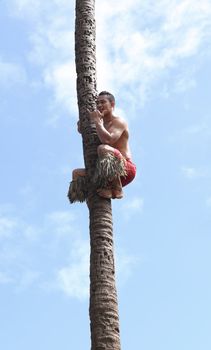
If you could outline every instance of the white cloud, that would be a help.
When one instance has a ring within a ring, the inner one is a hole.
[[[10,215],[4,214],[6,215],[0,215],[0,238],[2,238],[2,241],[7,241],[12,243],[13,242],[19,239],[19,243],[22,239],[25,239],[29,241],[33,241],[37,239],[38,235],[40,235],[40,230],[37,228],[28,224],[19,218],[17,217],[11,217]]]
[[[9,1],[8,2],[8,10],[13,14],[16,16],[23,18],[35,18],[40,14],[41,10],[41,6],[42,4],[40,0],[37,0],[36,2],[32,0],[11,0]]]
[[[97,23],[99,31],[97,45],[100,60],[98,60],[98,73],[100,85],[106,82],[109,87],[113,84],[113,89],[117,91],[127,86],[127,95],[132,88],[133,94],[133,100],[137,100],[137,95],[141,95],[143,103],[149,94],[152,86],[155,81],[161,78],[163,73],[167,72],[179,64],[181,60],[199,53],[203,45],[211,33],[211,24],[209,20],[211,11],[211,4],[207,1],[203,1],[199,3],[196,1],[176,1],[150,1],[143,5],[131,4],[124,13],[119,2],[118,4],[119,12],[114,10],[113,14],[110,18],[106,16],[102,17],[100,11],[104,1],[101,1],[97,14]],[[194,79],[190,77],[189,82],[195,83]],[[104,79],[106,74],[104,70],[106,67],[107,79]],[[106,43],[102,38],[106,36]],[[182,91],[185,86],[183,81]],[[181,81],[177,83],[181,86]],[[186,87],[190,88],[190,83]]]
[[[207,171],[197,168],[191,167],[187,167],[185,166],[181,168],[182,173],[186,178],[191,179],[204,178],[209,177],[209,173]]]
[[[42,230],[39,228],[32,225],[26,224],[24,224],[22,233],[24,238],[29,242],[34,242],[38,241],[40,237],[42,234]]]
[[[184,92],[190,89],[192,89],[196,87],[196,82],[194,78],[193,77],[189,77],[184,75],[184,76],[178,78],[178,80],[176,82],[175,87],[175,91],[180,92]]]
[[[25,70],[24,69],[22,66],[16,63],[7,62],[0,59],[0,85],[1,85],[5,88],[9,88],[14,85],[17,84],[21,84],[25,83],[27,79]]]
[[[8,0],[7,2],[8,10],[11,15],[15,16],[30,22],[37,22],[41,19],[42,20],[48,18],[48,20],[53,19],[53,15],[54,13],[57,18],[59,14],[61,15],[66,12],[71,11],[74,5],[74,0],[70,1],[66,0],[48,0],[44,1],[40,0]]]
[[[75,114],[78,114],[77,110],[76,97],[76,78],[75,67],[71,61],[56,66],[47,68],[44,74],[44,81],[47,86],[53,89],[54,93],[54,103],[57,105],[61,105],[65,109]]]
[[[40,281],[40,277],[41,273],[32,269],[27,269],[24,268],[20,275],[17,279],[16,284],[16,290],[20,291],[30,288],[28,287],[39,285]]]
[[[195,124],[190,126],[183,131],[188,134],[196,136],[194,135],[198,134],[203,133],[203,137],[205,134],[206,133],[210,133],[209,128],[206,122],[203,122],[199,124]]]
[[[65,61],[71,58],[73,59],[74,45],[74,33],[71,29],[72,27],[66,23],[67,19],[67,16],[59,16],[57,15],[50,20],[47,24],[41,22],[37,27],[37,31],[33,32],[30,36],[30,40],[32,44],[32,49],[29,54],[29,58],[32,63],[39,64],[46,67],[53,66],[53,64],[63,63]]]
[[[43,85],[53,90],[54,99],[51,106],[53,110],[58,106],[63,107],[66,111],[75,113],[77,105],[76,98],[74,55],[74,10],[75,2],[64,0],[60,1],[56,0],[49,1],[49,0],[44,1],[39,0],[35,2],[31,0],[10,0],[8,3],[8,10],[12,16],[18,17],[25,21],[29,21],[31,26],[31,32],[28,33],[31,46],[31,50],[27,53],[28,59],[31,63],[40,66],[42,70],[42,75],[37,79],[42,81]],[[59,115],[53,115],[49,122],[51,124],[55,124],[60,117]]]
[[[1,216],[0,221],[0,236],[1,240],[0,263],[1,268],[0,275],[0,284],[10,284],[15,290],[20,291],[30,288],[44,288],[50,291],[58,290],[68,296],[82,300],[88,296],[89,292],[89,241],[84,239],[80,238],[81,234],[77,216],[69,211],[54,211],[45,216],[39,226],[25,221],[20,218],[7,215]],[[136,263],[137,259],[124,252],[120,248],[116,256],[116,267],[118,279],[121,284],[127,280],[131,273]],[[130,205],[130,210],[140,210],[141,206],[141,202],[137,200],[133,200]]]
[[[78,236],[79,232],[75,224],[76,221],[74,216],[71,212],[63,211],[55,211],[46,216],[39,226],[37,225],[31,224],[18,217],[5,213],[0,216],[0,237],[1,241],[0,264],[2,271],[7,271],[7,274],[1,273],[0,277],[1,283],[10,282],[11,275],[12,277],[14,288],[21,289],[29,287],[33,284],[37,286],[43,284],[46,277],[40,273],[42,272],[50,275],[54,268],[54,265],[61,253],[66,254],[67,247],[71,246],[70,242],[74,233]],[[42,260],[42,268],[39,266]]]
[[[124,204],[122,204],[121,209],[124,213],[123,217],[127,220],[129,220],[130,219],[132,215],[139,213],[140,215],[143,211],[144,205],[144,199],[140,197],[132,197],[134,198],[129,198],[124,201]]]
[[[46,216],[45,227],[45,231],[48,231],[48,228],[52,226],[54,235],[62,237],[63,236],[69,235],[75,231],[76,234],[78,234],[77,230],[74,230],[74,225],[77,221],[75,215],[69,211],[54,211]]]
[[[11,236],[12,232],[17,228],[17,224],[16,219],[12,218],[4,217],[6,216],[1,216],[0,219],[0,238],[8,237]]]
[[[127,1],[117,0],[110,6],[106,0],[96,1],[97,43],[97,64],[98,86],[99,90],[106,89],[111,90],[115,93],[121,91],[122,96],[127,96],[127,101],[140,104],[140,95],[142,105],[152,92],[153,84],[174,67],[179,65],[182,60],[197,54],[203,54],[207,49],[206,42],[209,42],[211,35],[211,4],[209,0],[170,0],[140,2],[140,0]],[[12,13],[32,22],[32,29],[31,40],[32,48],[29,59],[43,67],[43,82],[54,91],[55,104],[62,106],[69,111],[76,111],[75,79],[74,66],[74,9],[75,1],[61,1],[55,0],[42,2],[41,0],[35,2],[31,0],[10,0],[9,2]],[[194,77],[190,76],[186,81],[180,79],[177,83],[177,91],[182,91],[194,86]],[[55,122],[58,116],[53,118]]]
[[[140,261],[140,257],[135,257],[137,256],[130,255],[121,249],[119,249],[117,250],[116,261],[116,269],[117,283],[121,286],[125,284],[128,279],[131,275],[134,269]]]
[[[88,241],[81,241],[76,242],[71,253],[71,263],[64,267],[58,270],[57,274],[58,288],[62,290],[66,294],[71,297],[75,297],[81,300],[85,298],[89,295],[89,245]]]
[[[70,297],[74,297],[80,300],[87,298],[89,294],[89,269],[90,253],[89,242],[80,240],[75,243],[71,252],[71,261],[68,265],[63,267],[57,271],[57,288],[63,291],[66,295]],[[122,286],[129,278],[134,268],[140,260],[137,257],[131,256],[120,248],[117,252],[115,262],[116,260],[115,266],[118,283]]]
[[[138,197],[134,197],[136,198],[133,198],[125,204],[125,208],[127,208],[127,209],[141,212],[143,209],[144,202],[143,198]]]
[[[196,177],[197,174],[196,169],[189,167],[183,167],[182,170],[183,175],[187,178],[191,179],[195,177]]]
[[[0,271],[0,285],[3,284],[3,285],[12,283],[13,281],[13,279],[5,273]]]
[[[55,224],[60,226],[61,224],[65,223],[69,224],[75,220],[76,219],[74,215],[68,211],[54,211],[47,215],[47,219],[54,223]]]

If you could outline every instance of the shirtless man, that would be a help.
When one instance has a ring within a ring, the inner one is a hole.
[[[88,111],[91,120],[95,123],[97,135],[102,143],[97,150],[99,159],[102,159],[108,155],[113,156],[113,159],[122,161],[125,171],[124,175],[115,174],[114,178],[109,180],[109,185],[104,188],[99,188],[97,191],[98,195],[105,198],[122,198],[123,196],[122,186],[126,186],[128,184],[134,179],[136,172],[136,167],[131,160],[131,154],[128,141],[129,135],[128,127],[125,121],[118,117],[113,115],[113,112],[115,104],[115,99],[113,95],[107,91],[103,91],[98,95],[97,102],[97,109],[92,112]],[[77,179],[78,176],[85,176],[85,169],[75,169],[73,172],[73,181]],[[80,124],[78,121],[78,130],[80,133]]]

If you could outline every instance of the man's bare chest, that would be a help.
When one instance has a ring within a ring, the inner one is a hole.
[[[113,122],[111,121],[107,122],[104,122],[104,126],[105,128],[108,132],[112,132],[114,128]]]

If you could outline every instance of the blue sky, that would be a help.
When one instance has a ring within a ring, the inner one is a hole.
[[[137,177],[124,191],[124,199],[112,202],[113,213],[115,249],[122,349],[167,350],[207,350],[211,348],[210,256],[211,236],[211,119],[210,112],[211,0],[161,0],[144,2],[140,0],[117,0],[111,4],[106,0],[96,0],[97,37],[97,62],[98,90],[110,90],[116,97],[117,103],[115,113],[125,118],[130,126],[130,142],[134,160],[138,169]],[[0,65],[0,99],[1,105],[0,128],[1,195],[0,202],[0,331],[1,347],[5,350],[88,349],[90,345],[88,306],[89,239],[87,207],[82,204],[69,205],[66,195],[73,167],[83,166],[81,139],[76,130],[76,122],[78,118],[75,82],[74,49],[74,0],[3,0],[0,5],[1,32]]]

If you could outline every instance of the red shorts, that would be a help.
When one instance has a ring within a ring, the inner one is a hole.
[[[121,159],[122,159],[123,157],[125,161],[125,168],[127,175],[124,177],[120,177],[121,181],[123,187],[129,184],[135,178],[136,172],[136,167],[129,158],[125,158],[123,156],[119,150],[115,149],[114,152],[114,156]]]

